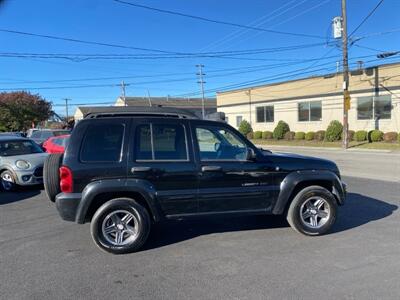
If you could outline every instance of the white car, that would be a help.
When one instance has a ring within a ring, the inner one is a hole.
[[[0,175],[1,187],[6,191],[11,191],[18,186],[22,186],[42,184],[43,182],[43,164],[48,154],[43,152],[42,148],[30,139],[14,136],[0,136]]]

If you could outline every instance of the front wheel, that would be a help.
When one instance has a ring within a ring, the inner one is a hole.
[[[92,219],[91,226],[91,233],[94,241],[101,249],[114,254],[119,254],[138,251],[146,241],[149,234],[151,224],[149,214],[145,208],[132,199],[126,198],[119,198],[108,201],[97,210]]]
[[[335,222],[337,213],[337,203],[335,198],[331,192],[324,188],[319,186],[309,186],[300,191],[294,198],[289,207],[287,214],[287,219],[292,228],[303,234],[312,236],[324,234],[329,231]]]
[[[6,170],[0,174],[0,178],[2,189],[7,192],[11,192],[11,191],[15,190],[16,186],[15,180],[13,175],[11,171]]]

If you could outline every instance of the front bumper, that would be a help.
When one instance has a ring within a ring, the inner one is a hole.
[[[56,200],[55,201],[58,212],[62,219],[66,221],[73,221],[73,223],[76,219],[76,214],[78,206],[81,200],[81,193],[61,193],[56,196]]]
[[[41,173],[39,174],[33,170],[14,170],[15,177],[15,181],[17,185],[24,186],[36,185],[43,184],[43,177]]]

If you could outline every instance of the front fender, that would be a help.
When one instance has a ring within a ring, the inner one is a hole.
[[[105,180],[101,180],[92,182],[86,186],[82,193],[81,201],[79,203],[76,214],[76,223],[84,223],[86,216],[88,210],[94,200],[96,196],[104,193],[117,192],[131,192],[140,193],[143,197],[147,203],[155,220],[159,220],[161,216],[159,207],[157,206],[155,198],[155,190],[153,186],[147,181],[138,179],[109,179]]]
[[[293,172],[288,174],[281,183],[280,188],[280,192],[277,200],[273,210],[273,214],[281,214],[283,213],[290,198],[297,185],[300,184],[309,182],[311,186],[314,184],[318,185],[318,182],[329,182],[332,186],[332,192],[335,196],[339,205],[343,205],[345,200],[346,194],[346,187],[335,173],[327,170],[305,170],[303,171],[299,171]]]

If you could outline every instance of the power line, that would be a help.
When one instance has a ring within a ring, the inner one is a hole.
[[[374,13],[379,7],[383,2],[385,0],[380,0],[377,4],[368,14],[354,30],[350,33],[349,38],[364,24]]]
[[[217,20],[199,16],[192,15],[174,11],[157,8],[139,4],[125,1],[117,0],[112,1],[131,6],[149,10],[154,11],[161,13],[173,15],[188,18],[194,19],[207,22],[236,27],[266,32],[284,35],[299,36],[312,38],[325,39],[324,37],[313,35],[298,33],[287,32],[281,31],[271,30],[257,27],[249,26],[231,22]]]
[[[119,48],[137,50],[152,52],[164,53],[171,54],[184,54],[182,53],[174,52],[157,49],[144,48],[140,47],[128,46],[101,42],[89,41],[79,39],[49,35],[40,34],[13,30],[7,29],[1,29],[0,27],[0,32],[3,32],[15,34],[29,36],[38,37],[56,40],[61,40],[71,42],[87,44]]]

